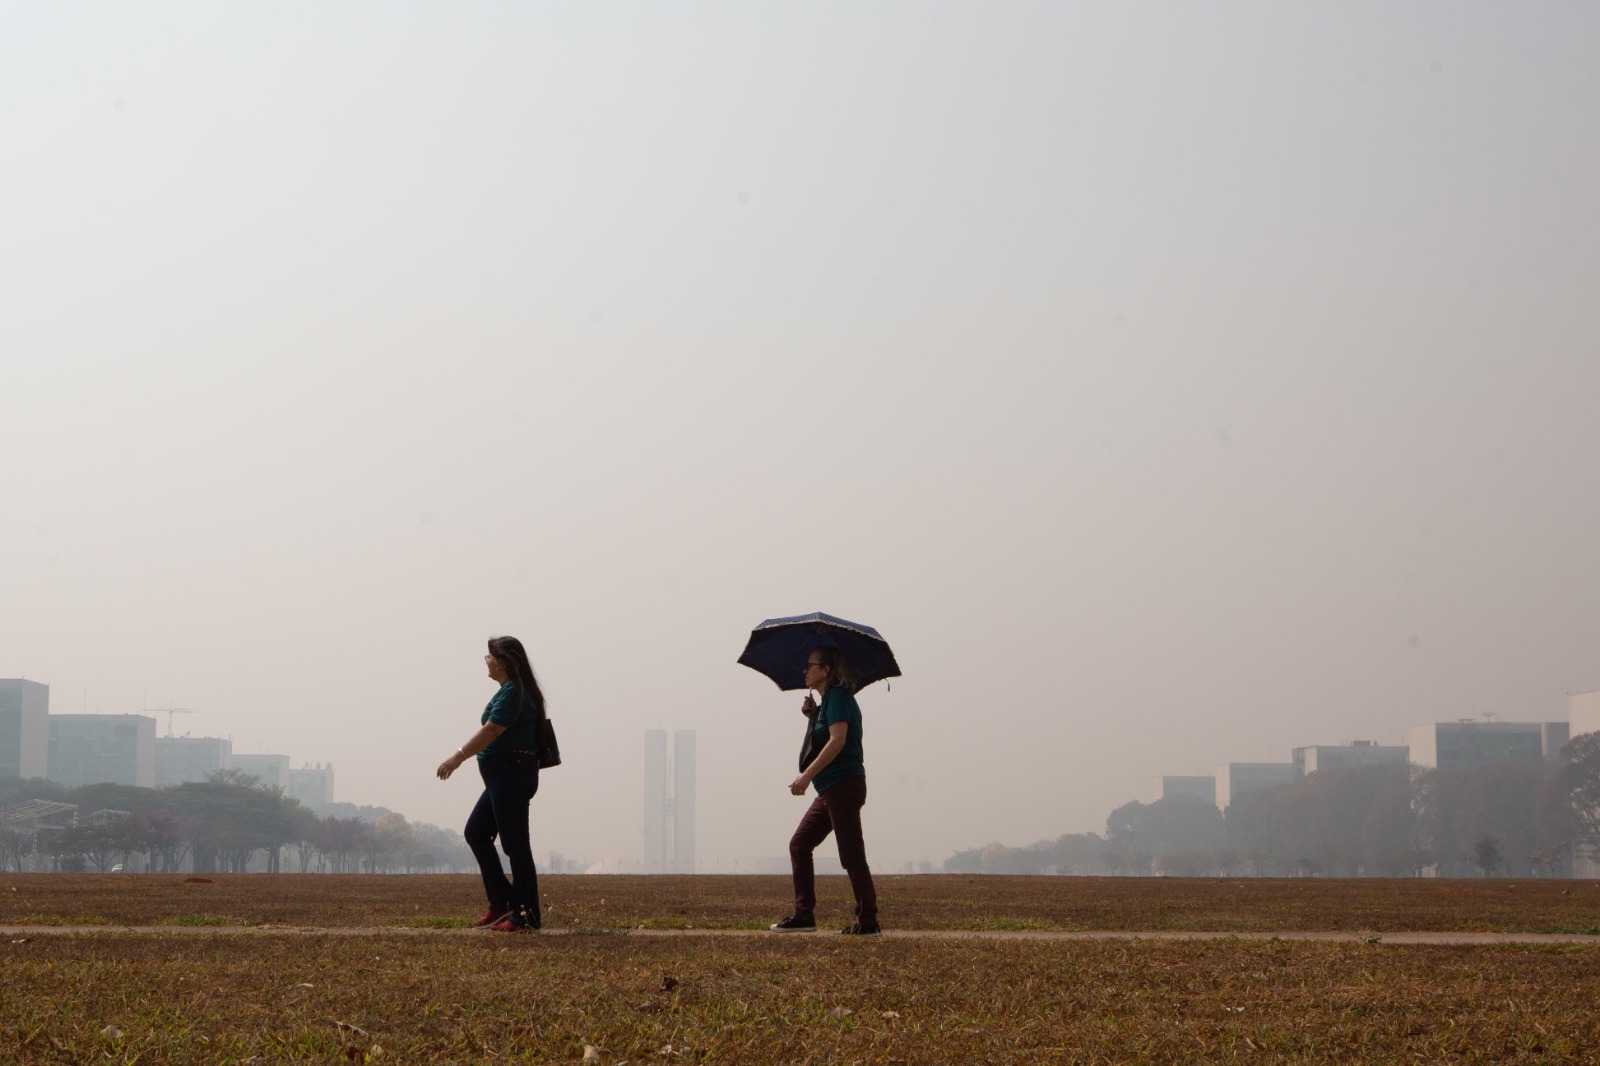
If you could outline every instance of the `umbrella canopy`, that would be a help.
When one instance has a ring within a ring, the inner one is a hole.
[[[894,654],[882,636],[871,627],[818,612],[806,615],[768,619],[755,627],[738,662],[771,678],[782,691],[805,689],[804,665],[811,651],[820,647],[836,648],[842,657],[851,691],[855,692],[879,680],[901,676]]]

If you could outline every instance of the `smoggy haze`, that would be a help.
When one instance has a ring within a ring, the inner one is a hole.
[[[1286,760],[1293,745],[1403,739],[1407,725],[1462,716],[1563,719],[1568,691],[1600,688],[1600,419],[1600,109],[1600,9],[1587,5],[914,4],[484,5],[14,6],[0,40],[0,674],[49,682],[54,713],[192,707],[177,729],[337,767],[337,797],[459,825],[475,796],[472,774],[432,779],[493,692],[480,660],[488,634],[522,636],[546,687],[566,758],[534,802],[535,852],[637,857],[644,729],[698,730],[701,867],[782,852],[803,803],[787,793],[800,736],[799,699],[733,663],[753,623],[819,609],[874,625],[895,645],[905,678],[864,692],[868,855],[882,872],[998,838],[1012,844],[1088,829],[1162,773],[1207,773],[1224,759]]]

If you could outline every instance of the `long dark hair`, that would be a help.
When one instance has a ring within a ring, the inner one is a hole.
[[[852,694],[855,690],[849,670],[842,656],[836,647],[819,646],[812,651],[820,665],[828,668],[828,680],[824,689],[837,686]]]
[[[545,712],[544,698],[523,645],[517,638],[510,636],[493,636],[487,642],[488,653],[505,667],[511,681],[521,689],[525,696],[531,698],[542,716]]]

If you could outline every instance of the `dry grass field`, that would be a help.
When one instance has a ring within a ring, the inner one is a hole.
[[[1543,880],[1058,878],[922,875],[877,877],[886,928],[935,930],[1439,931],[1600,933],[1600,881]],[[475,876],[393,876],[209,875],[203,884],[168,875],[0,875],[0,924],[177,925],[285,925],[321,927],[463,927],[482,910],[483,897]],[[786,914],[791,892],[785,877],[700,876],[696,877],[554,876],[540,878],[546,929],[757,929]],[[819,878],[819,921],[840,927],[849,920],[850,896],[844,877]]]
[[[780,915],[787,888],[782,878],[547,878],[547,927],[568,935],[503,935],[454,930],[482,906],[473,878],[226,876],[193,885],[175,877],[1,877],[0,923],[36,927],[0,938],[0,1061],[9,1063],[548,1062],[650,1063],[1461,1062],[1595,1062],[1600,1055],[1600,945],[1468,947],[1286,941],[859,939],[831,936],[644,937],[622,935],[634,926],[748,928]],[[1600,915],[1600,888],[1593,883],[1240,881],[912,877],[881,879],[886,922],[894,929],[1571,930],[1592,927]],[[173,933],[60,933],[42,928],[92,924],[171,926]],[[822,911],[843,924],[847,891],[842,879],[826,879]],[[237,923],[257,926],[248,937],[222,931]]]

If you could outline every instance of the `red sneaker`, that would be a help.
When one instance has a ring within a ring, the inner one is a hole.
[[[472,928],[484,928],[491,927],[511,913],[509,909],[496,909],[491,907],[481,918],[472,923]]]
[[[487,927],[489,931],[500,932],[515,932],[522,931],[528,928],[522,919],[516,913],[507,913],[506,915]]]

